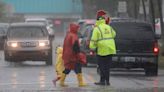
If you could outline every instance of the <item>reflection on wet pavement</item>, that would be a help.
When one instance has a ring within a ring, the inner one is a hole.
[[[44,88],[45,86],[45,71],[43,69],[40,73],[39,78],[40,88]]]
[[[12,88],[16,89],[14,88],[16,88],[18,83],[17,80],[17,73],[15,72],[14,71],[12,75],[11,78],[12,76],[11,80],[12,84]]]
[[[156,78],[153,82],[154,86],[154,88],[153,92],[158,92],[159,80],[159,78],[157,76]]]

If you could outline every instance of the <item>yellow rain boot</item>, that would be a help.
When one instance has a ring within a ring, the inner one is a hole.
[[[83,80],[82,73],[78,73],[80,74],[77,74],[77,78],[79,83],[79,87],[83,87],[86,86],[86,85]]]
[[[68,85],[65,85],[64,81],[65,83],[66,74],[62,73],[60,81],[60,86],[63,87],[68,87]]]

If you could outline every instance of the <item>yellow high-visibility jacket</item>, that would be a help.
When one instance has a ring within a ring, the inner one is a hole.
[[[96,22],[96,26],[93,31],[91,38],[90,44],[89,45],[90,49],[96,50],[98,55],[103,56],[114,54],[116,54],[116,49],[115,42],[114,38],[116,37],[116,33],[112,27],[106,24],[104,19],[100,19],[102,20],[99,20]]]
[[[62,55],[63,49],[62,47],[57,47],[56,54],[56,60],[55,69],[58,77],[59,75],[59,78],[64,70],[64,63],[62,59]]]

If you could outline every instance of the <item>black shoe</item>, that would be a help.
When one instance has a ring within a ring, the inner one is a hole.
[[[110,86],[110,83],[108,82],[105,84],[108,86]]]
[[[105,82],[96,82],[93,84],[98,85],[105,85]]]

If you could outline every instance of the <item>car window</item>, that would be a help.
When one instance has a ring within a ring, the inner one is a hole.
[[[38,23],[42,23],[46,25],[47,25],[47,22],[46,21],[38,20],[28,20],[30,21],[25,21],[27,22]]]
[[[88,26],[86,31],[88,31],[88,33],[87,37],[90,38],[93,30],[92,24],[91,26]]]
[[[45,34],[42,28],[36,27],[12,27],[14,28],[10,28],[9,35],[9,37],[14,38],[33,38],[44,37],[45,35]]]
[[[143,23],[126,23],[120,22],[122,23],[111,23],[111,25],[116,32],[117,34],[116,39],[128,39],[135,40],[133,39],[140,40],[153,40],[154,38],[154,33],[152,28],[151,25]]]
[[[83,36],[89,38],[91,33],[90,31],[92,31],[94,26],[93,24],[89,24],[85,25],[86,26],[82,29],[84,30]]]
[[[0,27],[0,34],[5,34],[5,28]]]

